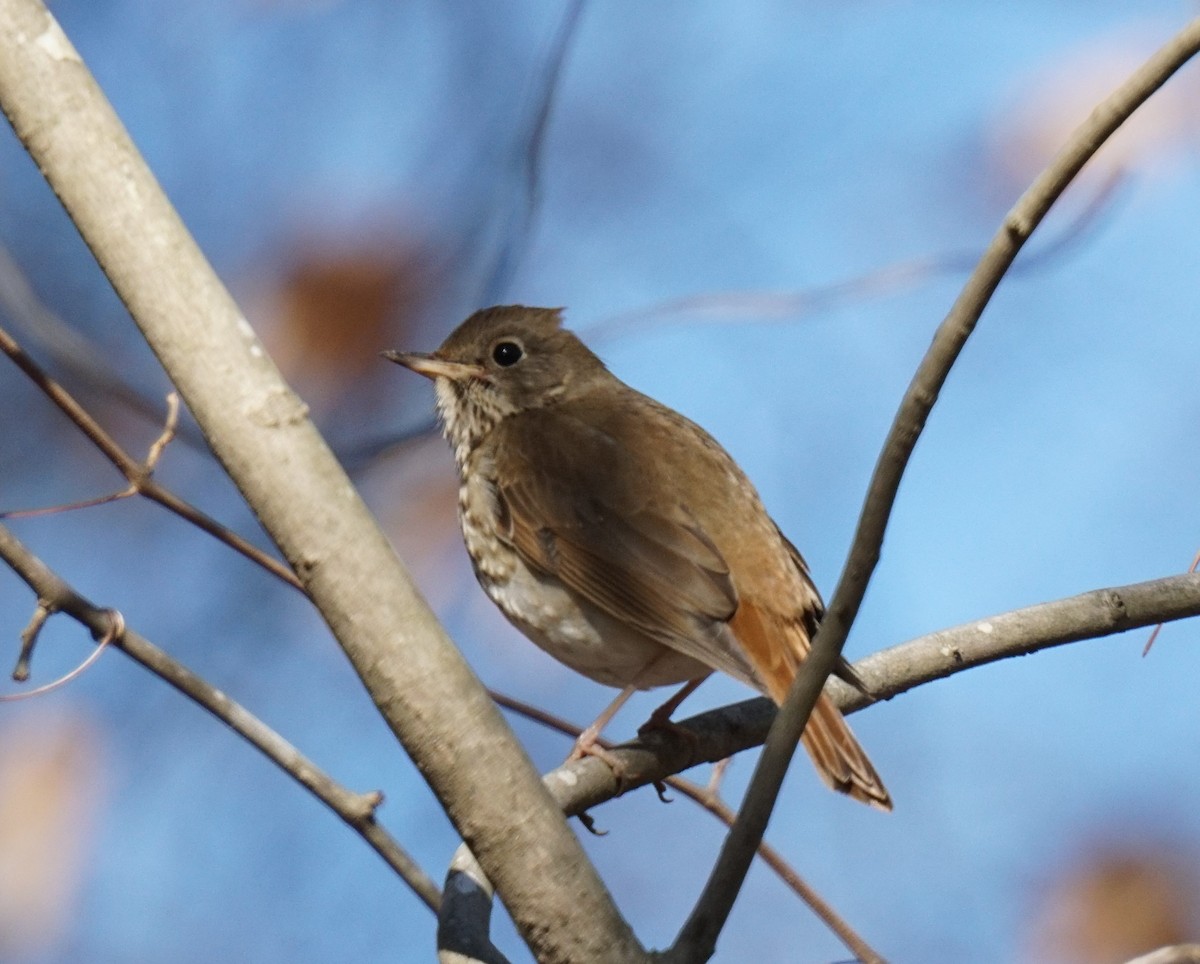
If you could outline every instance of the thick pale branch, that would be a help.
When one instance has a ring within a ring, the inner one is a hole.
[[[384,716],[498,890],[523,937],[542,961],[643,960],[643,951],[510,730],[435,618],[307,416],[307,409],[284,382],[250,327],[175,213],[69,40],[40,0],[0,0],[0,102],[15,131],[50,183],[190,409],[214,451],[308,591]]]
[[[772,727],[739,814],[691,916],[681,930],[669,956],[672,961],[708,961],[767,826],[785,774],[821,688],[834,669],[880,555],[884,533],[905,468],[945,380],[995,290],[1029,236],[1084,165],[1129,116],[1200,49],[1200,19],[1196,19],[1173,38],[1098,107],[1069,139],[1067,144],[1013,207],[937,332],[902,401],[875,468],[845,567],[810,653]]]

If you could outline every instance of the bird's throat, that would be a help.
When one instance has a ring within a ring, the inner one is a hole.
[[[511,406],[506,406],[502,398],[485,383],[473,380],[459,381],[439,376],[435,383],[436,406],[443,425],[444,434],[452,447],[457,468],[461,476],[472,453],[502,418],[511,413]]]

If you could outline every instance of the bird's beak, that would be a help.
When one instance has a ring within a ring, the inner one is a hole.
[[[428,353],[407,353],[390,350],[381,353],[384,358],[406,367],[415,372],[431,379],[442,377],[455,381],[465,381],[472,378],[481,378],[485,376],[485,369],[479,365],[444,360]]]

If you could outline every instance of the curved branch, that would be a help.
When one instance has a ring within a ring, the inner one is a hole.
[[[763,834],[786,772],[822,686],[833,671],[879,558],[884,532],[909,458],[948,374],[994,292],[1024,244],[1057,199],[1104,142],[1200,48],[1200,18],[1187,25],[1093,111],[1060,152],[1012,208],[936,334],[901,403],[876,466],[842,576],[805,661],[767,739],[736,822],[724,844],[699,900],[671,949],[670,958],[691,961],[710,959]]]
[[[494,889],[467,846],[463,843],[455,852],[446,876],[443,903],[439,915],[437,934],[438,957],[440,964],[509,964],[508,960],[492,943],[489,932]]]
[[[583,0],[571,0],[564,7],[556,32],[533,84],[534,97],[529,116],[524,119],[515,140],[516,156],[514,160],[519,167],[520,184],[512,190],[516,196],[501,231],[495,258],[482,289],[482,304],[500,303],[528,245],[541,200],[541,172],[544,146],[552,109],[560,88],[564,67],[584,9]]]
[[[724,326],[747,324],[793,323],[838,309],[845,310],[858,303],[902,293],[939,278],[965,275],[977,264],[978,251],[974,249],[919,256],[882,265],[845,279],[789,291],[740,290],[736,289],[699,292],[656,302],[590,323],[585,329],[590,346],[679,324],[697,325],[705,322]],[[1012,267],[1010,274],[1035,273],[1060,260],[1095,236],[1098,226],[1108,220],[1130,179],[1127,169],[1114,168],[1066,225],[1034,251],[1026,251],[1020,263]]]

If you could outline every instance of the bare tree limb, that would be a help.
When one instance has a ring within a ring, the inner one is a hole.
[[[791,291],[737,290],[699,292],[654,303],[591,323],[585,328],[589,343],[617,340],[628,335],[665,328],[674,323],[698,324],[705,321],[722,325],[769,322],[789,323],[865,301],[904,292],[939,277],[966,275],[978,261],[977,249],[921,256],[876,267],[850,278]],[[1118,198],[1131,179],[1127,170],[1116,167],[1072,218],[1053,238],[1045,239],[1037,251],[1026,251],[1020,263],[1012,267],[1010,275],[1045,270],[1094,236],[1099,225],[1110,219]]]
[[[36,593],[39,613],[63,612],[88,629],[96,640],[113,634],[111,644],[221,721],[312,794],[368,842],[429,908],[437,913],[441,897],[437,887],[419,865],[374,818],[383,796],[377,791],[365,794],[352,792],[334,780],[249,711],[127,626],[118,635],[112,633],[113,611],[96,606],[28,550],[7,527],[0,525],[0,558]]]
[[[1066,145],[1012,208],[937,332],[902,401],[878,461],[841,578],[807,657],[772,727],[739,814],[694,909],[679,934],[667,958],[673,961],[707,961],[713,952],[769,820],[785,774],[816,699],[836,664],[880,555],[884,533],[907,462],[949,372],[995,290],[1029,236],[1085,164],[1125,120],[1200,49],[1200,22],[1198,18],[1179,32],[1097,108],[1071,136]]]
[[[583,0],[570,0],[563,7],[557,30],[543,63],[539,64],[539,75],[533,84],[534,97],[530,113],[524,120],[515,142],[514,164],[519,167],[520,182],[513,192],[513,202],[503,224],[494,262],[489,268],[482,292],[484,305],[499,302],[508,287],[528,244],[541,199],[541,173],[544,143],[549,121],[571,45],[576,36],[584,5]]]
[[[853,666],[875,698],[865,696],[835,678],[828,681],[828,691],[843,713],[853,713],[917,687],[978,666],[1082,640],[1101,638],[1149,625],[1200,616],[1200,573],[1187,573],[1131,585],[1101,589],[992,616],[923,636],[870,655]],[[763,743],[777,711],[772,701],[761,697],[702,713],[675,724],[691,735],[677,736],[668,731],[654,731],[611,750],[623,767],[620,785],[604,762],[586,757],[553,771],[546,778],[567,814],[578,814],[622,794],[703,763],[711,763]]]
[[[72,45],[40,0],[0,0],[0,106],[64,206],[182,396],[214,451],[310,595],[385,718],[499,892],[524,940],[542,962],[641,961],[645,954],[511,731],[412,584],[407,573],[307,416],[307,409],[288,387],[231,297],[185,229]]]

